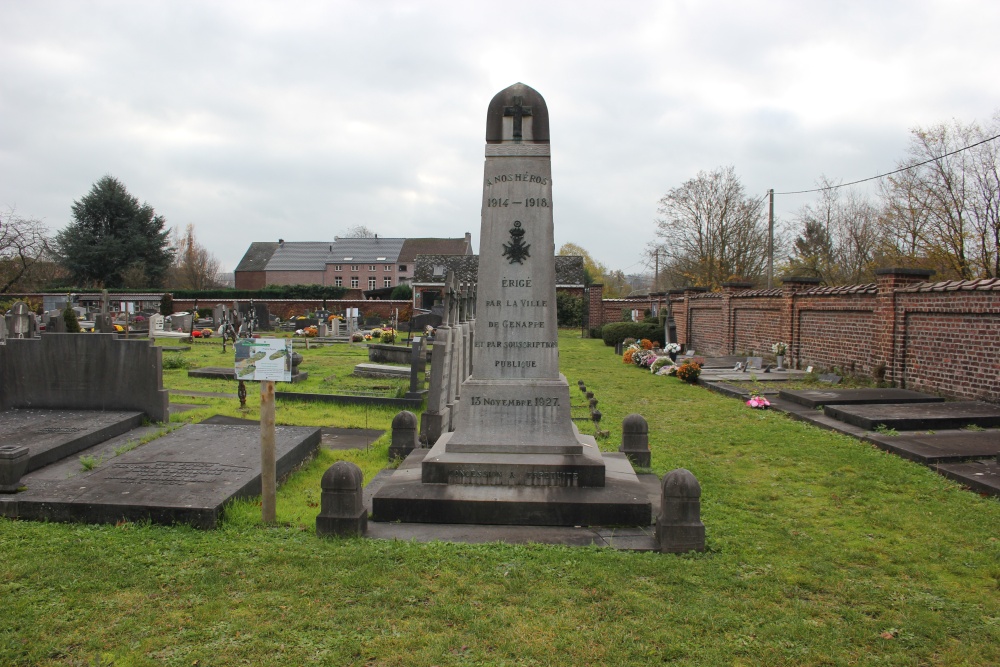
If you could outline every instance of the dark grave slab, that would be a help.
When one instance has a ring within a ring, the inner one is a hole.
[[[1000,497],[1000,464],[995,460],[983,460],[965,463],[959,463],[943,464],[935,466],[937,472],[944,476],[968,487],[973,491],[982,494]]]
[[[904,458],[926,464],[949,463],[977,459],[996,457],[1000,452],[1000,430],[972,431],[957,430],[931,433],[903,433],[897,436],[873,435],[865,436],[865,440],[871,442],[880,448],[894,453]]]
[[[828,405],[823,408],[826,415],[870,431],[875,430],[879,425],[902,431],[956,429],[971,425],[976,425],[986,428],[1000,426],[1000,407],[983,402],[966,401],[938,403],[845,406]]]
[[[238,498],[251,497],[260,494],[260,441],[258,425],[230,425],[194,424],[185,426],[136,449],[106,461],[90,472],[77,475],[70,479],[29,481],[27,490],[6,501],[2,511],[8,516],[30,520],[75,521],[91,523],[113,523],[123,520],[139,521],[147,519],[160,524],[186,523],[201,528],[216,528],[226,503]],[[307,427],[277,426],[275,441],[277,474],[280,479],[311,455],[320,443],[320,429]]]
[[[205,367],[197,369],[192,369],[187,372],[188,377],[213,379],[236,380],[235,371],[234,367]],[[300,382],[308,378],[308,372],[300,372],[292,374],[291,383]]]
[[[943,398],[909,390],[888,388],[884,389],[866,388],[862,389],[795,390],[780,390],[779,397],[812,408],[828,405],[904,404],[913,403],[937,403],[944,402]]]
[[[843,380],[841,376],[834,374],[822,374],[818,376],[818,381],[831,384],[836,384]]]
[[[159,348],[164,351],[177,352],[183,352],[191,350],[191,346],[179,346],[163,345]]]
[[[134,411],[57,410],[39,409],[14,409],[0,412],[0,444],[29,447],[30,453],[28,472],[34,471],[140,426],[143,420],[143,413]]]

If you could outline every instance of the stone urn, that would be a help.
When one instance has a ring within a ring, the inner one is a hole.
[[[784,363],[785,355],[776,355],[777,366],[775,370],[781,371],[786,370],[784,367]]]

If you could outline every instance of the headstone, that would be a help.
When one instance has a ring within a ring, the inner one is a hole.
[[[316,521],[316,531],[318,536],[359,536],[364,534],[367,528],[367,517],[368,513],[363,501],[363,474],[356,464],[345,461],[337,461],[324,474],[321,481],[321,509]]]
[[[165,319],[163,315],[158,313],[156,313],[149,316],[149,336],[152,340],[159,334],[164,333],[165,323]]]
[[[109,312],[108,293],[106,289],[102,291],[100,311],[94,318],[95,325],[94,328],[95,332],[104,333],[114,333],[114,327]]]
[[[172,313],[170,317],[171,322],[170,327],[172,331],[191,332],[193,317],[191,313],[184,311],[180,312]]]
[[[648,442],[648,423],[641,415],[633,413],[625,417],[622,424],[622,442],[619,451],[625,454],[634,465],[648,468],[651,464],[651,454]],[[592,406],[596,407],[596,399],[590,399],[595,402]]]
[[[425,337],[418,336],[413,339],[411,346],[410,371],[410,386],[405,398],[423,398],[427,393],[425,386],[426,370],[426,364]]]
[[[428,445],[434,445],[446,430],[450,420],[450,411],[448,407],[451,357],[451,339],[452,331],[447,318],[450,295],[446,288],[444,292],[445,318],[437,328],[432,352],[431,375],[427,407],[421,418],[421,433]]]
[[[818,379],[821,382],[832,384],[836,384],[840,382],[842,378],[838,375],[830,373],[826,374],[821,374]]]
[[[476,327],[471,353],[471,376],[464,378],[459,354],[450,360],[449,377],[458,377],[462,386],[453,393],[453,432],[444,432],[422,460],[419,482],[408,471],[398,470],[373,497],[373,515],[377,521],[426,521],[552,525],[650,525],[652,510],[648,497],[624,454],[610,453],[606,462],[593,437],[581,435],[571,420],[568,382],[559,372],[551,162],[547,108],[541,95],[521,83],[497,93],[488,109],[479,270],[476,288]],[[463,330],[450,327],[453,348],[463,340]],[[451,304],[443,310],[451,323],[462,319]],[[446,299],[456,296],[454,277],[447,281]],[[617,465],[614,476],[604,473]]]
[[[403,459],[419,446],[417,431],[417,417],[410,411],[400,411],[394,418],[392,422],[392,429],[391,442],[388,453],[388,460]]]
[[[747,357],[745,366],[746,370],[761,370],[763,365],[763,357]]]
[[[661,553],[682,553],[705,550],[705,527],[700,518],[700,502],[701,488],[695,476],[687,469],[676,469],[665,475],[662,482],[661,509],[657,518],[655,532]]]
[[[216,304],[213,308],[213,324],[216,329],[222,324],[224,319],[226,315],[226,307],[222,304]]]
[[[29,447],[13,445],[0,445],[0,493],[14,493],[18,490],[22,475],[26,472],[30,458]]]
[[[29,338],[33,336],[32,329],[32,325],[33,319],[28,305],[21,301],[17,301],[12,308],[12,315],[10,329],[9,333],[11,338]]]
[[[66,333],[67,329],[63,312],[59,310],[53,310],[47,312],[48,318],[46,328],[46,333]]]

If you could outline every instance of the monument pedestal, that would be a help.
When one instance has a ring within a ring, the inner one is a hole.
[[[412,452],[373,498],[372,519],[378,522],[433,523],[558,526],[652,525],[652,509],[647,490],[642,486],[624,454],[597,452],[605,472],[604,487],[562,486],[511,486],[468,484],[424,483],[422,466],[435,450],[418,450]]]

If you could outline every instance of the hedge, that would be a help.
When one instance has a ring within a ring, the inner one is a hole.
[[[607,346],[615,346],[626,338],[633,338],[640,340],[644,338],[655,341],[663,342],[664,330],[655,324],[628,322],[605,323],[601,331],[604,342]]]

